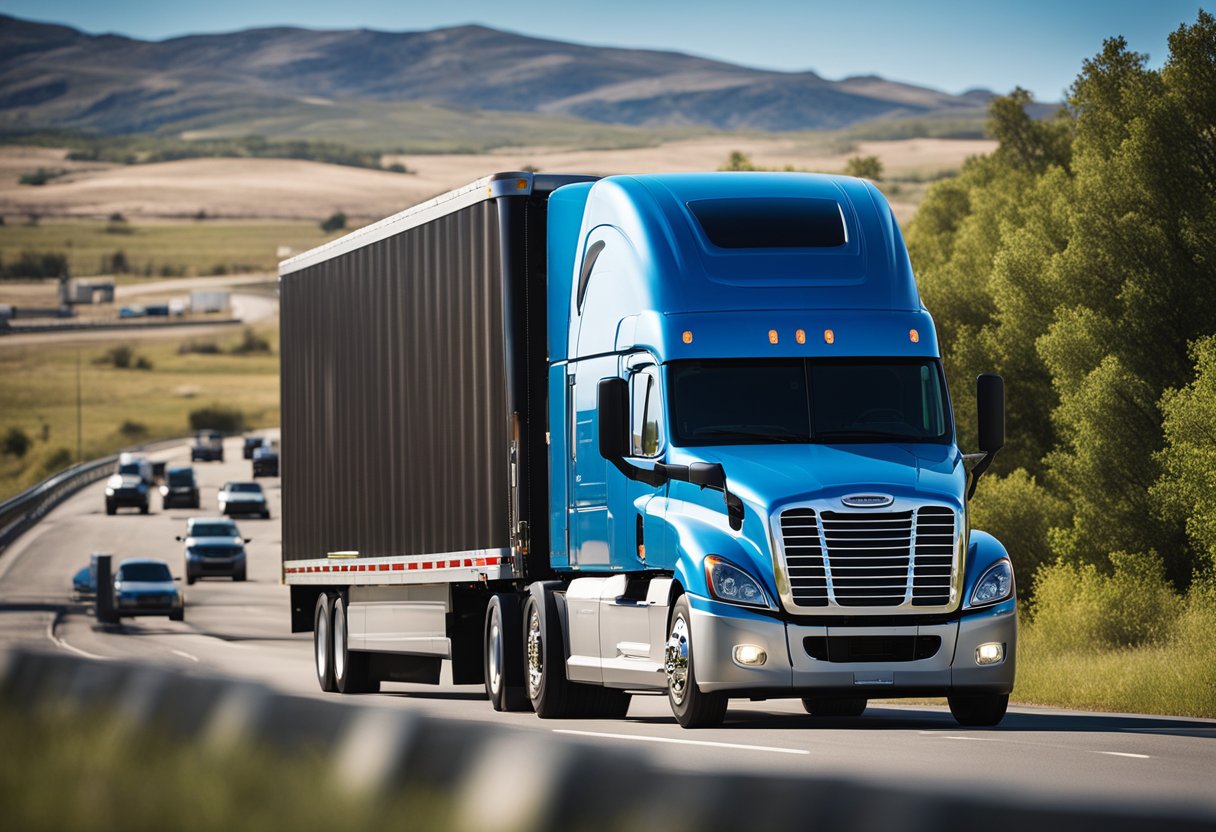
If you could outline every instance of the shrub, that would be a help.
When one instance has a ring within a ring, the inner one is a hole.
[[[971,527],[989,532],[1004,544],[1014,565],[1020,598],[1029,598],[1035,572],[1041,564],[1052,560],[1048,540],[1048,529],[1066,522],[1068,517],[1065,505],[1036,482],[1035,478],[1022,469],[1017,469],[1004,478],[988,473],[981,479],[969,508]]]
[[[144,356],[138,356],[133,365],[134,369],[143,370],[151,370],[153,367],[151,360]]]
[[[148,434],[148,427],[142,423],[129,420],[124,420],[119,427],[118,431],[125,438],[134,440],[146,437]]]
[[[21,253],[15,261],[4,265],[0,272],[0,277],[9,278],[34,278],[57,277],[68,272],[68,263],[66,254],[55,252],[26,252]]]
[[[189,415],[189,426],[192,431],[205,430],[217,430],[229,433],[243,432],[247,427],[246,415],[238,409],[216,404],[208,406],[191,411]]]
[[[123,344],[112,347],[93,362],[100,365],[110,364],[116,368],[123,369],[127,369],[131,367],[135,354],[131,346]]]
[[[73,465],[74,459],[72,452],[68,448],[60,447],[46,453],[38,467],[40,479],[44,479]]]
[[[178,355],[193,354],[215,355],[221,352],[219,346],[213,341],[202,341],[190,340],[180,344],[177,349]]]
[[[1093,564],[1079,565],[1061,561],[1041,568],[1036,576],[1032,609],[1033,626],[1039,639],[1053,650],[1091,651],[1100,648],[1118,648],[1166,642],[1171,635],[1185,604],[1165,579],[1163,561],[1156,553],[1132,554],[1117,552],[1110,555],[1115,570],[1112,575],[1101,574]]]
[[[54,179],[65,175],[68,171],[40,168],[34,172],[21,175],[18,181],[20,185],[41,186]]]
[[[123,250],[117,250],[112,255],[102,256],[100,272],[108,274],[126,274],[130,272],[131,268],[128,258]]]
[[[321,230],[328,233],[345,229],[347,225],[347,217],[343,212],[339,211],[327,218],[320,223]]]
[[[878,156],[853,156],[847,160],[844,173],[849,176],[867,179],[877,182],[881,182],[883,177],[883,166]]]
[[[230,353],[234,355],[267,354],[271,352],[271,348],[268,341],[255,333],[251,328],[245,328],[242,337],[241,341],[230,349]]]
[[[19,427],[12,427],[5,433],[1,446],[4,454],[11,455],[19,458],[24,457],[29,450],[32,444],[31,438]]]
[[[757,169],[748,156],[739,151],[733,151],[730,155],[725,163],[719,167],[719,171],[753,171]]]

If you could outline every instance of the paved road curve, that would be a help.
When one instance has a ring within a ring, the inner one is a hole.
[[[444,685],[438,687],[386,684],[384,694],[360,698],[360,702],[418,710],[455,719],[504,723],[530,731],[562,734],[593,743],[642,749],[665,765],[692,770],[726,769],[794,773],[827,773],[915,788],[976,790],[988,795],[1018,793],[1037,799],[1081,797],[1116,805],[1122,802],[1190,804],[1216,812],[1216,721],[1097,714],[1015,707],[998,729],[966,730],[957,727],[944,707],[877,704],[857,720],[825,720],[808,717],[797,702],[734,702],[724,728],[692,732],[678,728],[663,697],[635,697],[627,720],[541,721],[531,714],[494,714],[479,687]],[[199,672],[254,679],[291,693],[320,696],[313,676],[310,635],[288,633],[288,590],[279,584],[279,480],[262,480],[271,500],[272,520],[241,520],[242,534],[251,538],[248,582],[202,581],[188,588],[185,623],[145,617],[107,630],[70,604],[70,576],[96,551],[167,558],[176,575],[184,574],[183,555],[173,536],[182,533],[188,516],[214,513],[216,491],[226,479],[249,479],[249,462],[240,458],[239,440],[231,440],[226,449],[227,462],[196,464],[203,490],[203,511],[160,511],[156,500],[152,515],[104,515],[102,484],[90,487],[65,503],[0,557],[0,649],[17,643],[40,645],[98,659],[137,659]],[[188,450],[181,448],[159,455],[176,464],[188,461]]]

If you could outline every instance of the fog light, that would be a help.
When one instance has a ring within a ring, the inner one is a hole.
[[[981,666],[997,664],[1003,661],[1005,653],[1004,643],[985,643],[978,646],[976,650],[976,663]]]
[[[737,663],[744,665],[759,666],[765,664],[767,657],[765,650],[756,645],[749,644],[735,645],[734,652],[734,658]]]

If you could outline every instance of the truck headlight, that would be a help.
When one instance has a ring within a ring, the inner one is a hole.
[[[1001,559],[984,573],[976,585],[970,600],[970,606],[982,606],[1005,600],[1013,593],[1013,571],[1011,563],[1006,559]]]
[[[758,582],[741,569],[719,557],[711,555],[705,558],[707,582],[711,595],[718,600],[733,604],[766,608],[771,607],[766,594]]]
[[[107,486],[105,490],[105,495],[108,496],[113,496],[115,492],[113,488],[108,486]]]

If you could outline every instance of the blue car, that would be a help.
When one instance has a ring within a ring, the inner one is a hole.
[[[158,559],[125,559],[120,565],[114,577],[114,604],[117,615],[123,617],[167,615],[171,620],[184,621],[184,599],[166,562]]]

